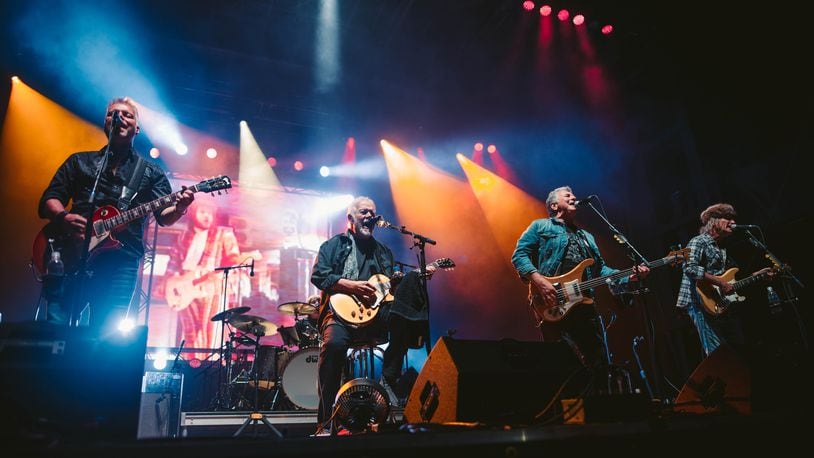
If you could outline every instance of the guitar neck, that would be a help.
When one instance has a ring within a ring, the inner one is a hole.
[[[631,274],[635,273],[636,269],[634,266],[614,273],[609,275],[588,280],[579,284],[579,288],[587,288],[591,289],[602,285],[609,281],[613,281],[630,276]],[[646,265],[651,269],[661,267],[674,261],[675,256],[668,256],[649,263]]]
[[[104,231],[108,231],[120,226],[127,224],[136,219],[146,216],[155,211],[173,204],[178,200],[182,191],[178,191],[159,198],[126,211],[122,212],[115,216],[103,221],[103,225]],[[198,192],[198,187],[195,185],[188,188],[195,193]]]
[[[748,286],[761,280],[768,276],[768,273],[760,273],[762,274],[753,275],[748,277],[741,280],[735,281],[733,284],[734,289],[737,290],[744,287]]]

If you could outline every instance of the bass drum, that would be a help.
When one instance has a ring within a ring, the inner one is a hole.
[[[307,410],[317,410],[319,406],[318,389],[318,371],[319,347],[303,348],[291,355],[282,372],[282,389],[287,398],[297,407]]]

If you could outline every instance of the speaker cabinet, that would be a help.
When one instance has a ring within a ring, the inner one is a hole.
[[[528,423],[545,407],[568,377],[580,369],[580,363],[566,343],[524,342],[506,339],[498,341],[464,340],[443,337],[437,341],[411,390],[404,412],[405,421],[413,423],[479,422],[499,424]],[[574,378],[566,385],[562,397],[575,396],[584,386],[585,380]]]
[[[67,443],[106,440],[134,440],[137,435],[140,396],[140,385],[143,372],[147,335],[147,326],[138,326],[126,335],[116,332],[110,335],[101,335],[85,327],[68,327],[45,322],[26,323],[1,323],[0,329],[0,437],[10,438],[18,443],[39,441]]]
[[[750,414],[752,410],[751,402],[752,394],[751,386],[752,372],[743,358],[731,347],[727,345],[721,345],[698,365],[680,391],[675,401],[675,408],[676,412],[693,413],[729,413]]]
[[[177,437],[179,431],[183,382],[183,374],[168,372],[146,372],[143,378],[138,439],[152,438]]]

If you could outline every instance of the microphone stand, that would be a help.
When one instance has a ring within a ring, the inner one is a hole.
[[[74,275],[78,278],[77,287],[73,292],[70,307],[70,315],[69,326],[78,326],[81,313],[79,309],[79,302],[85,300],[84,296],[85,284],[91,273],[87,271],[91,238],[94,234],[93,221],[94,208],[96,200],[96,194],[98,186],[103,170],[107,168],[109,156],[111,155],[110,147],[114,131],[118,127],[115,116],[108,134],[108,141],[104,151],[102,159],[97,170],[93,186],[90,194],[88,200],[89,213],[87,217],[83,242],[77,269]]]
[[[586,204],[593,210],[593,212],[601,218],[613,234],[614,239],[626,248],[628,253],[628,257],[634,262],[634,265],[644,264],[649,265],[647,259],[632,245],[624,234],[619,230],[606,218],[604,214],[597,209],[589,199]],[[660,387],[657,365],[657,361],[654,342],[655,338],[652,328],[652,322],[649,314],[646,300],[642,299],[642,307],[646,330],[647,340],[649,344],[651,366],[653,370],[655,383],[656,393],[660,395]],[[643,282],[640,278],[640,286],[636,291],[632,291],[631,294],[639,295],[650,291],[647,287],[643,286]],[[648,394],[653,398],[653,391],[647,383]],[[642,368],[640,374],[645,381],[647,380]],[[611,358],[608,354],[608,362],[611,363]],[[607,349],[607,340],[605,336],[605,344]]]
[[[809,347],[806,330],[802,320],[797,309],[797,304],[799,299],[795,294],[790,284],[790,280],[800,288],[804,288],[804,284],[792,273],[790,268],[779,260],[767,247],[761,240],[756,237],[748,230],[746,230],[747,240],[754,246],[763,252],[765,257],[775,266],[781,275],[784,294],[782,302],[790,305],[796,317],[802,345],[805,352],[808,353]]]
[[[426,336],[424,344],[427,355],[431,350],[431,344],[429,318],[430,316],[430,304],[427,284],[426,259],[425,248],[426,244],[436,245],[436,241],[430,238],[414,232],[407,230],[405,226],[396,226],[390,223],[382,221],[384,227],[398,231],[403,234],[413,237],[414,241],[412,248],[418,246],[418,251],[417,255],[419,268],[419,280],[420,292],[425,302],[427,310],[427,323],[425,331]]]
[[[218,375],[219,393],[216,399],[215,406],[216,410],[223,407],[231,410],[231,391],[229,386],[232,382],[232,367],[231,363],[232,347],[231,334],[228,342],[224,343],[225,331],[225,324],[228,319],[221,320],[221,342],[218,369]],[[229,273],[233,270],[238,269],[253,268],[252,264],[241,263],[233,266],[225,266],[214,268],[213,271],[223,271],[221,298],[221,307],[218,313],[224,313],[227,309],[228,287]],[[225,381],[223,375],[224,357],[227,357],[225,362],[226,368]],[[224,353],[224,347],[226,347],[226,351]]]

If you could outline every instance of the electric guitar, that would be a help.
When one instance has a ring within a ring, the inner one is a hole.
[[[202,274],[195,271],[189,271],[182,274],[170,276],[166,278],[165,288],[166,300],[169,308],[174,311],[179,311],[187,307],[196,299],[207,297],[212,297],[218,295],[218,286],[213,277],[216,272],[207,272]]]
[[[95,210],[89,222],[92,226],[92,230],[89,248],[88,260],[104,251],[117,249],[121,247],[121,243],[114,237],[115,233],[120,231],[129,223],[175,203],[179,198],[182,191],[178,191],[125,211],[121,211],[110,205],[103,206]],[[42,228],[34,239],[32,263],[39,274],[43,276],[46,272],[45,267],[49,259],[52,250],[61,251],[66,273],[75,271],[80,257],[83,241],[74,234],[67,233],[61,224],[52,222]],[[218,176],[201,182],[188,188],[195,192],[213,192],[231,188],[231,180],[225,176]],[[53,244],[48,241],[52,240]]]
[[[371,323],[378,314],[381,303],[395,300],[390,291],[391,287],[391,280],[385,274],[375,274],[367,281],[376,288],[375,299],[368,304],[354,295],[346,294],[333,294],[329,299],[331,309],[338,318],[349,325],[357,327],[362,327]],[[449,258],[441,258],[427,265],[449,270],[455,267],[455,263]]]
[[[627,277],[636,272],[634,267],[585,281],[580,281],[585,269],[595,263],[593,259],[588,258],[581,262],[569,272],[555,277],[544,277],[557,289],[557,305],[549,307],[545,302],[537,289],[533,284],[529,284],[529,294],[530,304],[538,316],[544,321],[555,322],[562,320],[574,305],[594,303],[593,297],[585,296],[585,292],[604,284]],[[689,249],[685,248],[680,250],[672,251],[665,257],[647,264],[651,270],[665,265],[676,265],[685,261],[689,253]]]
[[[720,288],[707,279],[700,279],[696,281],[696,289],[702,306],[704,311],[714,316],[718,316],[724,314],[733,303],[745,301],[746,297],[738,294],[737,291],[742,288],[765,279],[775,273],[775,269],[769,269],[762,271],[736,282],[734,278],[739,269],[737,268],[730,268],[717,278],[732,284],[735,288],[730,294],[724,295],[721,293]]]

